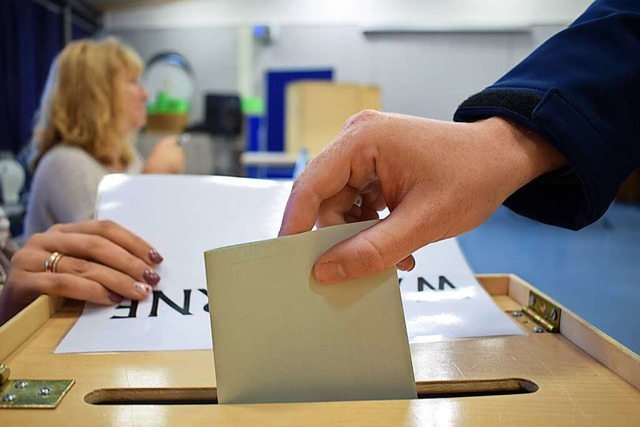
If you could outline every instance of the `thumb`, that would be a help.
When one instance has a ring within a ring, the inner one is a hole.
[[[404,260],[414,251],[431,240],[424,241],[424,233],[419,233],[423,221],[414,214],[413,219],[409,208],[399,206],[389,216],[373,226],[342,242],[335,245],[322,255],[316,262],[314,266],[314,276],[320,283],[331,284],[374,275]],[[412,258],[408,262],[412,264]]]

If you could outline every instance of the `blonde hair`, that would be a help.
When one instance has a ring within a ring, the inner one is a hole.
[[[143,69],[143,63],[135,51],[114,38],[110,37],[101,41],[81,40],[69,43],[54,61],[49,77],[52,82],[49,93],[45,92],[42,98],[38,121],[34,130],[34,138],[37,150],[32,164],[34,169],[47,151],[58,144],[65,144],[81,148],[90,154],[100,162],[107,165],[118,159],[126,167],[133,158],[133,152],[128,138],[123,138],[129,127],[121,92],[118,88],[119,81],[130,76],[140,76]]]

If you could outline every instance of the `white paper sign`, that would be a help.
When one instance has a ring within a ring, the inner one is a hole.
[[[82,315],[57,349],[57,353],[78,352],[139,351],[204,349],[211,348],[211,341],[206,280],[203,253],[209,249],[276,237],[292,183],[227,177],[193,176],[145,176],[109,175],[100,183],[97,212],[97,219],[112,219],[141,236],[157,249],[164,259],[157,271],[161,278],[152,295],[137,303],[126,300],[112,308],[87,303]],[[171,301],[178,309],[171,306],[167,301]]]
[[[115,306],[105,307],[87,303],[79,319],[58,347],[55,353],[209,349],[211,345],[206,279],[203,252],[214,248],[274,238],[277,234],[292,182],[204,176],[148,176],[108,175],[101,183],[98,196],[97,219],[112,219],[143,237],[164,256],[164,261],[157,270],[162,279],[148,299],[136,303],[126,300]],[[455,240],[451,240],[430,245],[416,253],[417,268],[411,273],[400,272],[408,334],[411,342],[465,337],[516,334],[521,331],[495,304],[475,280]],[[439,276],[443,276],[455,286],[455,290],[444,283],[443,291],[439,289]],[[432,302],[419,302],[414,300],[432,298]],[[418,298],[418,282],[423,289]],[[419,277],[437,290],[431,290]]]
[[[405,315],[408,336],[410,343],[439,341],[449,339],[505,335],[522,335],[522,330],[496,306],[492,299],[476,280],[455,239],[448,239],[422,248],[415,253],[416,266],[412,272],[398,271]]]

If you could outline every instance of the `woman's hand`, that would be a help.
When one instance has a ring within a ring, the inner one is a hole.
[[[4,290],[0,296],[0,325],[6,321],[41,294],[47,294],[67,297],[103,305],[114,305],[124,299],[141,300],[150,294],[153,287],[161,280],[153,267],[162,261],[160,254],[141,238],[112,221],[87,221],[75,223],[55,225],[45,232],[31,236],[23,248],[13,255]],[[61,254],[57,262],[55,253]]]
[[[410,253],[429,243],[458,235],[474,228],[486,220],[509,195],[539,175],[561,166],[566,160],[538,135],[498,117],[474,123],[450,123],[402,115],[365,111],[351,118],[333,143],[314,159],[295,182],[285,210],[280,235],[288,235],[308,231],[316,224],[320,227],[348,222],[377,218],[377,212],[386,206],[392,213],[383,221],[330,249],[318,259],[314,267],[314,275],[320,282],[331,283],[373,275],[394,264],[405,271],[414,267],[414,261]]]
[[[162,139],[157,142],[148,156],[143,168],[143,173],[152,174],[179,174],[184,173],[185,169],[186,158],[183,147],[178,142],[178,138],[174,136],[170,136]]]

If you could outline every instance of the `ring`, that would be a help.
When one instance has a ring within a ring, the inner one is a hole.
[[[49,272],[56,273],[57,271],[57,267],[60,260],[64,255],[58,252],[53,252],[49,258],[45,261],[45,272]]]
[[[357,206],[359,208],[361,207],[363,202],[363,198],[361,194],[358,194],[356,197],[356,198],[353,203],[353,205]]]
[[[191,138],[191,134],[187,133],[181,133],[177,138],[177,144],[182,147],[183,147],[189,142]]]

